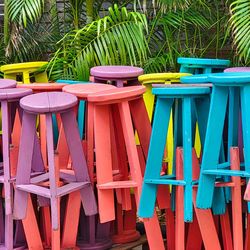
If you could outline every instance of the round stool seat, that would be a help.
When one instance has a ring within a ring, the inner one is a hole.
[[[91,94],[96,93],[112,89],[116,89],[116,87],[112,85],[104,84],[98,84],[92,83],[94,84],[75,84],[67,85],[63,87],[63,91],[69,93],[73,94],[79,98],[86,99],[90,93]]]
[[[67,93],[61,92],[42,92],[44,93],[40,93],[28,96],[25,97],[20,100],[20,106],[25,110],[32,113],[47,113],[60,112],[68,109],[74,107],[77,103],[77,98],[73,95]]]
[[[180,64],[189,64],[194,65],[195,68],[197,65],[206,66],[206,65],[211,66],[228,66],[230,65],[230,61],[229,60],[219,59],[200,58],[189,58],[181,57],[176,61]]]
[[[13,88],[15,88],[17,84],[15,80],[7,79],[0,79],[0,89]]]
[[[208,81],[208,75],[211,75],[209,74],[196,74],[198,75],[184,76],[180,78],[181,83],[207,83]]]
[[[184,95],[198,95],[209,94],[211,91],[209,87],[213,85],[208,86],[207,84],[191,84],[193,85],[187,84],[173,84],[169,85],[161,85],[159,88],[159,85],[153,85],[153,88],[152,93],[159,96],[160,95],[166,96],[171,95],[179,95],[177,96]]]
[[[143,69],[138,67],[128,66],[99,66],[91,68],[91,75],[95,77],[102,78],[114,79],[133,78],[138,77],[138,76],[143,74]]]
[[[61,91],[64,86],[68,84],[64,83],[66,84],[60,83],[33,83],[31,84],[21,84],[16,86],[19,88],[29,88],[33,90],[35,92],[42,92],[47,91],[45,92],[52,91]]]
[[[156,73],[154,74],[148,74],[140,75],[138,78],[139,82],[140,82],[143,84],[161,83],[168,82],[166,81],[176,82],[180,82],[180,77],[187,76],[191,76],[191,74],[187,73]]]
[[[250,67],[231,67],[233,68],[228,68],[223,71],[225,72],[250,72]]]
[[[105,91],[92,94],[88,95],[88,101],[93,102],[106,102],[111,101],[120,100],[128,98],[129,99],[134,97],[139,96],[145,93],[146,88],[142,86],[130,86],[132,87],[121,88],[117,88]]]
[[[0,101],[7,100],[13,100],[21,98],[25,96],[30,95],[32,94],[32,90],[31,89],[27,89],[23,88],[24,89],[13,88],[9,88],[11,89],[0,89]]]
[[[250,84],[250,72],[235,72],[229,73],[229,72],[227,73],[220,73],[210,74],[208,77],[208,81],[216,85],[227,86],[238,86],[243,85]]]
[[[22,71],[27,69],[31,71],[32,72],[37,69],[43,66],[49,62],[43,61],[39,61],[37,62],[30,62],[20,63],[4,65],[0,67],[0,70],[3,72],[13,73],[14,72],[22,72]]]

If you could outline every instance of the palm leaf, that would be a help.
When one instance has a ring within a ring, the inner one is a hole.
[[[249,38],[250,34],[250,1],[248,0],[237,0],[232,3],[230,7],[232,15],[230,19],[230,24],[232,28],[233,32],[234,44],[236,45],[240,58],[241,59],[243,59],[247,62],[249,62],[250,56],[250,42]]]
[[[113,8],[109,8],[109,15],[83,27],[82,29],[69,32],[59,43],[60,47],[54,55],[48,66],[49,75],[53,79],[62,78],[66,78],[84,80],[88,80],[90,68],[96,65],[117,65],[121,64],[126,65],[142,65],[146,59],[148,50],[144,33],[147,29],[147,23],[145,15],[135,12],[127,12],[125,7],[119,9],[116,4]]]
[[[7,1],[8,5],[7,10],[8,8],[8,14],[10,21],[15,22],[17,22],[25,27],[26,27],[29,20],[32,24],[33,23],[39,20],[39,19],[42,15],[44,6],[44,0],[17,0],[19,1],[13,0],[9,0]]]

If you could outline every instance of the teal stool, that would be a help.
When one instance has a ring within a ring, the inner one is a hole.
[[[152,131],[149,150],[140,202],[139,211],[138,213],[140,217],[149,218],[153,216],[154,209],[157,193],[157,187],[159,184],[170,185],[177,185],[184,186],[184,220],[188,222],[192,221],[193,217],[192,188],[194,184],[197,184],[197,181],[193,181],[192,176],[192,151],[194,140],[193,141],[195,125],[196,120],[198,121],[202,144],[205,136],[208,112],[210,90],[209,86],[189,85],[172,84],[172,85],[158,85],[153,85],[153,93],[157,98]],[[165,175],[161,176],[162,161],[164,153],[165,146],[171,109],[175,111],[173,107],[175,102],[179,101],[182,113],[178,115],[179,118],[178,125],[182,126],[182,130],[181,143],[183,147],[183,159],[184,167],[183,165],[184,179],[182,180],[176,180],[175,171],[170,175]],[[192,119],[192,111],[195,107],[196,119],[194,122]]]
[[[250,73],[220,73],[216,74],[212,74],[208,77],[208,81],[213,83],[212,95],[211,100],[204,148],[200,174],[197,201],[197,207],[205,209],[210,208],[212,204],[216,178],[218,176],[232,177],[233,176],[250,177],[250,139],[249,135],[250,127],[250,79]],[[237,138],[238,128],[238,119],[239,107],[241,107],[242,119],[243,142],[245,151],[244,170],[235,171],[229,170],[229,163],[224,163],[223,165],[219,164],[220,140],[222,137],[228,102],[229,104],[229,111],[233,113],[236,120],[230,129],[233,134],[231,136],[232,140],[229,143],[233,146],[237,146],[238,142]],[[232,91],[239,94],[238,95],[232,95]],[[235,96],[239,98],[235,100]]]
[[[181,65],[180,68],[180,72],[182,73],[201,74],[205,74],[209,73],[220,72],[222,71],[230,65],[230,60],[218,59],[195,58],[189,58],[181,57],[177,59],[177,62]]]
[[[79,102],[78,113],[78,124],[80,136],[81,139],[83,139],[84,133],[84,128],[85,120],[84,122],[85,105],[85,101],[81,101]],[[75,84],[88,84],[92,82],[82,81],[66,80],[57,80],[57,83]],[[58,136],[58,131],[57,133],[57,138]]]

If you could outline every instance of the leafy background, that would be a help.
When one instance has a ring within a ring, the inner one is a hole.
[[[89,69],[96,65],[118,64],[134,65],[143,67],[147,73],[154,72],[174,71],[178,70],[177,60],[178,56],[228,58],[232,60],[233,65],[248,65],[250,53],[250,40],[248,39],[250,30],[250,0],[225,1],[209,0],[136,0],[119,1],[67,0],[18,0],[6,0],[5,9],[4,24],[2,28],[3,35],[0,36],[0,64],[40,60],[48,60],[47,70],[52,81],[61,78],[87,80],[89,76]]]

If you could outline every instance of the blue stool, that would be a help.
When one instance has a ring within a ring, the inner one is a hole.
[[[84,128],[85,120],[84,122],[85,105],[85,101],[81,101],[79,102],[78,113],[78,124],[80,136],[81,139],[83,139],[84,133]],[[87,81],[82,81],[66,80],[57,80],[57,83],[75,84],[87,84],[92,83]],[[58,136],[58,131],[57,133],[57,138]]]
[[[181,73],[201,74],[205,74],[209,73],[220,72],[222,71],[230,65],[230,61],[229,60],[219,59],[215,59],[195,58],[187,58],[181,57],[177,59],[177,62],[181,65],[180,70]]]
[[[202,144],[205,134],[208,112],[210,88],[207,86],[192,85],[194,86],[174,84],[170,85],[159,85],[159,84],[153,87],[153,93],[157,98],[149,151],[141,197],[138,215],[144,218],[149,218],[153,216],[154,209],[157,191],[157,187],[159,184],[170,185],[177,185],[184,186],[184,218],[186,222],[192,221],[193,217],[192,188],[194,184],[198,184],[192,178],[192,151],[194,139],[193,138],[196,120],[198,121]],[[178,116],[180,119],[177,124],[182,126],[182,134],[181,138],[183,147],[184,179],[182,180],[176,180],[175,171],[170,175],[161,176],[161,170],[170,115],[173,104],[178,101],[183,111]],[[195,107],[196,119],[194,122],[192,119],[192,111]],[[166,119],[164,123],[162,119]]]
[[[212,74],[208,77],[208,81],[213,83],[213,87],[206,134],[199,183],[197,199],[197,207],[205,209],[210,208],[212,204],[216,178],[218,176],[232,177],[233,176],[250,177],[250,139],[249,135],[250,127],[250,111],[249,107],[250,103],[250,73],[219,73],[217,74]],[[221,141],[225,119],[228,102],[230,105],[229,109],[233,115],[235,120],[230,129],[232,134],[231,136],[232,140],[229,142],[230,146],[237,146],[238,140],[237,141],[238,129],[238,118],[239,108],[241,105],[242,119],[243,140],[245,153],[245,164],[244,171],[242,170],[237,171],[229,170],[229,164],[225,163],[221,166],[219,163],[219,158]],[[239,94],[234,95],[230,94],[232,91]]]

